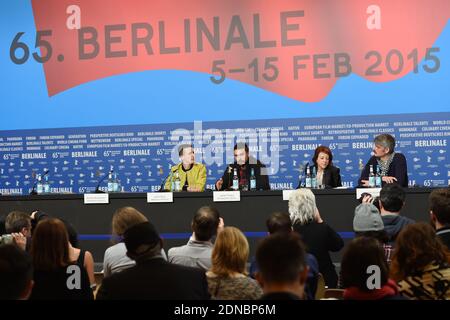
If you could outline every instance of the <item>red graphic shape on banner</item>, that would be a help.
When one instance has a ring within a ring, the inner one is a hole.
[[[44,38],[52,44],[53,56],[44,66],[49,97],[87,82],[119,74],[147,70],[183,70],[213,74],[217,80],[223,71],[226,77],[240,81],[304,102],[320,101],[329,93],[339,78],[348,75],[350,71],[371,81],[384,82],[400,78],[414,70],[414,63],[426,57],[432,69],[435,62],[430,56],[440,56],[438,51],[427,52],[444,28],[450,16],[450,0],[382,0],[326,1],[304,0],[267,1],[251,0],[198,0],[194,1],[156,0],[50,0],[44,1],[32,0],[36,30],[52,30],[52,36]],[[70,15],[66,13],[67,7],[74,4],[81,8],[81,30],[69,30],[65,24]],[[381,30],[369,30],[366,24],[372,13],[366,9],[375,3],[381,11]]]

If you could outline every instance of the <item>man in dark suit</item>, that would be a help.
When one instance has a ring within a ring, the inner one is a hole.
[[[239,181],[239,190],[250,190],[250,180],[252,169],[256,180],[256,190],[270,190],[270,186],[269,182],[268,173],[264,164],[254,158],[249,157],[249,149],[247,144],[239,143],[234,146],[234,163],[227,166],[221,179],[216,182],[216,189],[221,191],[231,189],[233,178],[234,169],[236,169]]]
[[[150,222],[146,222],[136,225],[128,229],[124,234],[124,240],[127,250],[127,255],[132,259],[136,261],[136,266],[130,268],[118,273],[104,279],[97,295],[97,300],[147,299],[154,300],[206,300],[210,299],[206,278],[204,271],[199,269],[167,263],[160,255],[162,243],[158,233]]]

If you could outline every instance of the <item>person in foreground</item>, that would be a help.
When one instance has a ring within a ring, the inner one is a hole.
[[[288,205],[290,217],[291,218],[293,230],[298,233],[305,244],[308,252],[315,256],[319,265],[319,271],[323,275],[326,285],[330,288],[337,288],[338,276],[334,265],[331,260],[330,251],[335,252],[341,250],[344,245],[343,240],[338,233],[327,224],[322,219],[316,205],[315,197],[311,190],[303,188],[295,190],[290,196]]]
[[[308,272],[304,290],[305,294],[305,299],[314,300],[317,289],[319,273],[319,268],[317,260],[312,254],[306,253],[305,258],[306,265],[308,266]],[[266,224],[269,235],[277,233],[289,233],[294,232],[292,228],[292,223],[290,217],[288,213],[280,212],[273,212],[266,221]],[[259,269],[258,265],[256,261],[256,257],[251,258],[250,271],[250,275],[252,278],[256,278],[256,274]]]
[[[211,268],[211,261],[212,251],[214,246],[213,241],[213,237],[224,228],[223,220],[217,209],[209,206],[204,206],[199,208],[192,220],[191,226],[193,233],[186,245],[169,249],[168,254],[168,261],[174,263],[187,266],[200,268],[206,271]]]
[[[344,252],[341,264],[341,280],[344,291],[343,296],[344,300],[407,300],[399,295],[397,286],[395,282],[389,278],[388,266],[384,255],[384,251],[379,241],[372,237],[361,236],[354,239],[349,243]]]
[[[13,244],[9,244],[7,245],[0,245],[0,300],[24,300],[28,299],[32,291],[33,285],[33,267],[31,257],[23,250]]]
[[[392,278],[398,282],[400,294],[415,300],[450,300],[450,253],[445,245],[440,241],[432,227],[428,223],[420,222],[405,227],[400,233],[396,241],[395,248],[390,270]]]
[[[178,150],[181,161],[178,165],[172,166],[169,178],[164,185],[164,189],[174,191],[172,187],[172,182],[175,181],[176,176],[178,176],[180,180],[180,185],[181,191],[196,192],[200,192],[205,190],[206,180],[207,175],[206,172],[206,167],[202,164],[195,162],[195,155],[193,146],[185,144],[180,146]]]
[[[369,182],[370,166],[372,165],[375,174],[378,168],[382,178],[382,185],[387,184],[396,183],[403,187],[408,187],[407,163],[404,154],[394,152],[395,146],[395,139],[392,135],[386,134],[381,134],[374,139],[373,155],[366,164],[361,174],[359,181],[359,185],[369,187]]]
[[[247,239],[241,231],[234,227],[225,227],[218,235],[212,253],[212,268],[206,273],[207,277],[209,291],[213,299],[222,300],[253,300],[257,299],[262,295],[262,291],[257,282],[246,275],[246,265],[249,254],[249,247]]]
[[[132,207],[122,207],[115,211],[112,218],[112,238],[115,244],[107,249],[105,252],[103,262],[103,269],[104,277],[107,277],[114,273],[119,272],[135,265],[135,261],[129,258],[125,244],[123,241],[123,235],[125,231],[135,225],[148,221],[148,219],[138,210]],[[161,256],[166,260],[168,259],[163,248],[161,251]]]
[[[260,300],[297,300],[304,299],[304,290],[308,272],[308,268],[306,262],[306,252],[302,242],[298,234],[291,232],[289,233],[276,233],[265,238],[258,247],[256,253],[256,259],[259,266],[259,270],[256,275],[256,278],[263,290],[264,294]]]
[[[430,217],[432,225],[436,228],[436,234],[447,247],[450,251],[450,188],[446,188],[444,189],[437,189],[432,192],[429,197]]]
[[[136,300],[140,299],[161,300],[207,300],[210,298],[204,271],[196,268],[192,268],[169,263],[162,258],[161,254],[162,242],[157,231],[151,223],[147,221],[133,226],[124,233],[124,240],[127,251],[127,255],[137,262],[135,266],[113,274],[109,277],[104,279],[102,284],[97,294],[97,300],[108,300],[131,299]]]

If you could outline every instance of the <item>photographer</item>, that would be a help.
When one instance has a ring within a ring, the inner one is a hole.
[[[23,212],[19,211],[12,211],[6,216],[5,223],[5,228],[6,234],[2,236],[2,243],[10,242],[9,239],[13,239],[13,242],[20,248],[28,252],[30,247],[31,231],[31,219],[29,215]],[[9,233],[11,237],[7,237]]]

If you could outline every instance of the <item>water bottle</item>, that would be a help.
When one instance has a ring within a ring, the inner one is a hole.
[[[309,165],[307,168],[305,182],[305,187],[307,188],[311,188],[312,186],[312,179]]]
[[[382,186],[382,181],[381,170],[379,166],[378,166],[376,171],[375,180],[375,186],[379,188],[383,187]]]
[[[254,173],[254,168],[251,169],[250,182],[250,190],[252,191],[256,190],[256,177]]]
[[[117,177],[117,173],[114,172],[113,175],[113,192],[120,192],[120,185],[119,181]]]
[[[48,194],[50,194],[50,186],[49,179],[48,175],[45,175],[43,185],[43,193]]]
[[[239,190],[239,179],[237,174],[237,170],[238,169],[234,168],[233,179],[232,189],[236,191]]]
[[[39,173],[37,176],[37,181],[36,190],[37,194],[43,194],[44,190],[44,187],[42,181],[42,177]]]
[[[108,175],[107,189],[108,193],[110,193],[114,192],[114,183],[113,174],[111,171]]]
[[[179,174],[177,171],[175,174],[174,187],[174,191],[176,192],[180,192],[181,190],[181,183],[180,179]]]
[[[315,165],[312,170],[311,181],[311,187],[315,189],[316,187],[317,189],[317,178]]]
[[[373,169],[373,165],[370,165],[369,180],[369,187],[373,188],[374,186],[375,188],[375,175]]]

